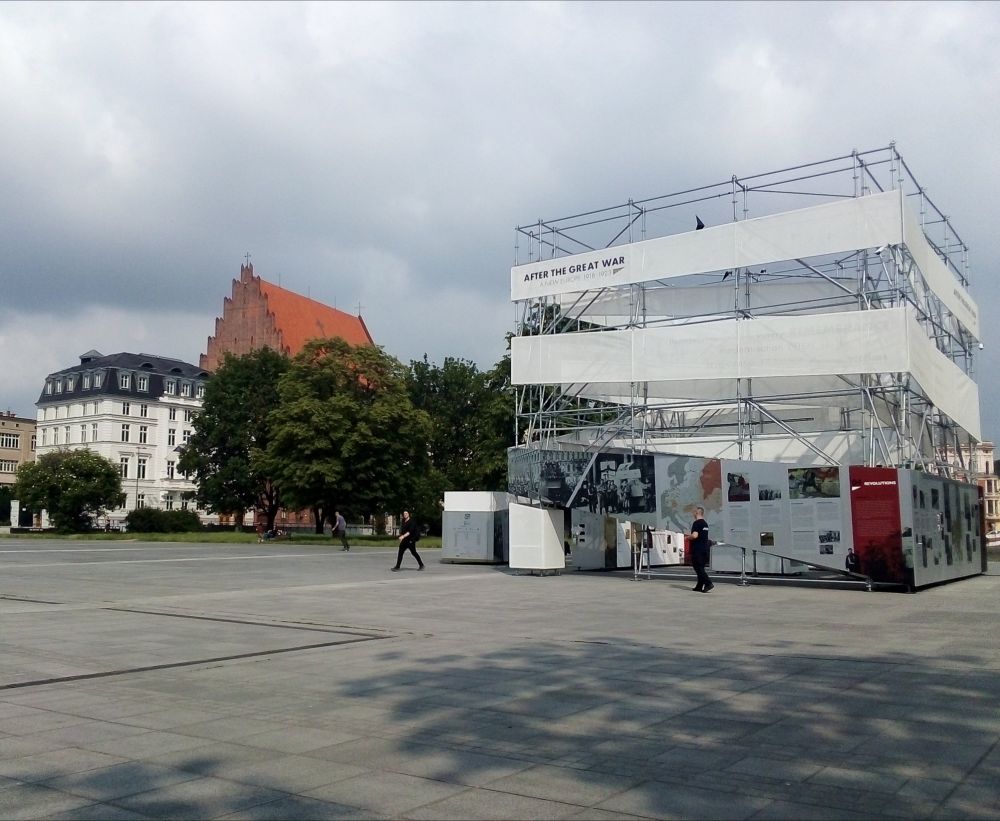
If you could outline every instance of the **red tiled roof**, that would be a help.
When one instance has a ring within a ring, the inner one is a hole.
[[[293,356],[299,352],[309,340],[319,338],[340,337],[352,345],[375,344],[360,316],[354,316],[260,279],[260,288],[267,301],[268,309],[274,316],[277,329],[281,332],[283,342]]]

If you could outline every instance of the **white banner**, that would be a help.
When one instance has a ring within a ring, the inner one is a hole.
[[[811,207],[595,251],[516,266],[511,269],[511,297],[514,301],[544,296],[571,293],[733,269],[905,243],[930,289],[977,340],[981,335],[977,304],[930,245],[900,191],[890,191]],[[710,313],[711,307],[697,313]]]
[[[690,275],[786,260],[844,252],[903,242],[899,192],[887,192],[762,217],[580,254],[516,266],[511,269],[511,299],[516,300]]]
[[[679,393],[691,382],[731,389],[733,380],[743,378],[794,378],[804,394],[813,378],[818,391],[826,384],[826,377],[857,374],[911,373],[932,403],[977,439],[981,439],[978,388],[972,379],[935,347],[907,307],[817,315],[760,317],[750,320],[725,320],[685,325],[512,338],[512,384],[538,384],[654,382],[662,388],[666,383],[681,383]],[[688,392],[710,396],[716,391],[700,389]]]

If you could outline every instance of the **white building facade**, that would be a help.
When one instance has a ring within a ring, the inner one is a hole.
[[[80,364],[48,375],[37,403],[37,456],[56,450],[86,448],[112,461],[119,469],[126,498],[124,507],[108,512],[106,525],[120,527],[129,511],[144,507],[167,509],[196,509],[204,524],[217,522],[218,517],[196,508],[192,496],[196,486],[178,470],[179,450],[192,436],[194,418],[200,408],[209,374],[195,365],[178,360],[145,354],[119,353],[105,356],[93,349],[80,357]]]

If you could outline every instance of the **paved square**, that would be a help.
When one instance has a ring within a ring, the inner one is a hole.
[[[426,551],[427,572],[388,573],[395,551],[295,545],[209,545],[2,539],[0,548],[0,818],[526,818],[994,818],[1000,815],[1000,567],[988,575],[913,595],[719,583],[711,594],[693,594],[688,581],[633,581],[628,574],[568,573],[558,577],[515,576],[503,568],[439,564],[435,551]]]

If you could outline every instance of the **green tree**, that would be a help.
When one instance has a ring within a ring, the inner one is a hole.
[[[281,401],[271,417],[272,438],[268,451],[267,465],[288,505],[313,509],[317,533],[335,508],[349,515],[378,514],[410,506],[429,470],[428,445],[431,425],[427,414],[414,408],[406,392],[406,368],[377,346],[351,346],[340,338],[312,340],[294,359],[279,385]]]
[[[86,449],[74,450],[60,450],[41,455],[35,462],[23,464],[18,470],[15,492],[24,505],[37,510],[46,509],[55,527],[61,532],[80,532],[90,528],[95,517],[100,515],[108,508],[121,507],[125,499],[117,466],[107,459]]]
[[[12,524],[16,526],[17,522],[10,522],[11,506],[11,500],[14,498],[13,493],[13,486],[0,486],[0,524]]]
[[[266,517],[268,530],[273,528],[275,517],[281,503],[280,494],[271,474],[264,467],[264,456],[271,441],[270,414],[279,404],[278,383],[290,365],[288,357],[269,348],[262,348],[242,356],[226,355],[221,365],[206,386],[203,405],[194,421],[192,436],[181,452],[178,468],[193,476],[197,485],[196,498],[203,506],[214,512],[235,514],[238,523],[246,510],[257,509]]]
[[[440,499],[444,490],[491,490],[506,488],[507,448],[513,443],[513,401],[510,388],[509,356],[486,372],[481,372],[473,362],[449,357],[439,366],[429,363],[426,354],[422,361],[412,361],[407,383],[413,405],[427,412],[432,421],[431,454],[433,469],[428,481]],[[421,521],[427,521],[428,512],[421,511]],[[436,510],[436,518],[440,518],[440,510]]]

